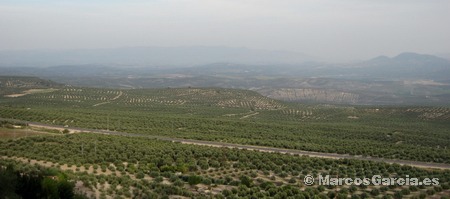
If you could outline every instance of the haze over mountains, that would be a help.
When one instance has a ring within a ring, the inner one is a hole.
[[[237,48],[218,46],[191,46],[189,47],[133,47],[106,49],[88,49],[66,50],[38,50],[16,51],[0,51],[0,66],[20,66],[43,67],[62,65],[77,65],[94,64],[105,65],[128,66],[179,67],[183,67],[208,64],[220,62],[226,62],[244,64],[297,64],[314,60],[314,58],[304,54],[294,52],[259,50],[244,48]]]
[[[450,61],[436,56],[413,53],[402,53],[393,57],[380,56],[369,60],[350,63],[327,63],[318,61],[302,54],[287,52],[252,50],[244,48],[208,47],[156,48],[149,47],[123,48],[119,49],[56,51],[0,52],[0,75],[35,76],[74,86],[128,88],[200,87],[216,87],[250,89],[272,98],[288,101],[295,101],[346,104],[447,104],[450,100]]]
[[[450,71],[450,61],[436,56],[413,53],[403,53],[393,57],[380,56],[370,60],[351,63],[326,63],[300,53],[281,51],[256,50],[244,48],[216,47],[196,46],[198,47],[144,47],[105,49],[50,51],[39,50],[21,51],[0,51],[0,64],[2,74],[48,76],[151,76],[157,74],[179,74],[195,76],[200,75],[230,75],[249,76],[262,75],[266,76],[311,77],[356,78],[414,78],[440,80],[446,80]]]

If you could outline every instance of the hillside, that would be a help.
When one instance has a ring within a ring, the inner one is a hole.
[[[0,95],[3,96],[5,95],[20,94],[26,91],[29,91],[33,89],[44,89],[59,88],[63,86],[64,85],[48,80],[46,80],[35,77],[31,77],[11,76],[0,76]]]

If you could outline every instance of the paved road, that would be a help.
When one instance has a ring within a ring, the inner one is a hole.
[[[296,155],[304,155],[314,157],[328,158],[335,159],[354,159],[390,163],[394,163],[416,167],[426,168],[441,169],[450,169],[450,164],[435,163],[392,159],[376,158],[370,157],[356,156],[345,154],[327,153],[307,151],[288,149],[269,147],[249,145],[245,145],[210,141],[197,140],[157,136],[139,134],[135,134],[122,132],[103,130],[82,128],[74,127],[65,127],[57,125],[53,125],[35,122],[31,122],[19,120],[3,118],[0,118],[0,120],[6,120],[8,121],[25,123],[33,127],[40,127],[50,129],[59,129],[57,130],[67,129],[73,132],[89,132],[93,133],[113,135],[133,137],[143,137],[156,139],[166,141],[179,142],[184,144],[188,144],[201,145],[215,147],[224,147],[242,149],[266,152],[282,153]]]

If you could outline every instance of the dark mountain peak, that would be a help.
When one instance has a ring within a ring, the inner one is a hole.
[[[409,62],[413,61],[418,62],[416,61],[425,62],[432,62],[437,63],[435,62],[444,63],[449,63],[448,60],[432,55],[425,54],[421,54],[410,52],[404,52],[406,53],[402,53],[392,58],[393,60],[400,61],[405,61]]]
[[[447,62],[449,61],[445,59],[437,56],[426,54],[422,54],[411,52],[406,52],[398,54],[398,55],[391,58],[387,56],[382,55],[369,60],[369,62],[373,62],[373,61],[377,62],[384,61],[382,62],[390,61],[405,62],[416,61],[420,61],[431,62],[429,61],[436,62],[436,61],[443,62]]]
[[[359,73],[370,77],[389,78],[409,78],[432,79],[437,80],[448,79],[448,74],[450,74],[450,61],[433,55],[421,54],[410,52],[406,52],[398,55],[394,57],[390,58],[386,56],[380,56],[364,62],[357,64],[358,68],[360,69]],[[358,73],[353,71],[351,72]]]
[[[422,54],[411,52],[404,52],[399,54],[396,56],[392,58],[396,59],[409,58],[412,58],[424,56],[424,54]]]
[[[386,56],[379,56],[365,62],[366,65],[392,67],[392,66],[399,67],[408,67],[412,65],[420,66],[427,67],[425,66],[437,67],[435,66],[444,67],[450,67],[450,61],[443,58],[432,55],[415,53],[413,52],[405,52],[391,58]]]

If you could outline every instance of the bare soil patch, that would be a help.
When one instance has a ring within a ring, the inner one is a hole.
[[[0,128],[0,139],[13,139],[23,137],[40,135],[46,134],[45,133],[28,129],[14,129]]]
[[[44,93],[48,93],[53,92],[59,90],[57,89],[50,88],[48,89],[31,89],[24,91],[21,93],[15,94],[5,95],[5,97],[19,97],[31,94]]]

